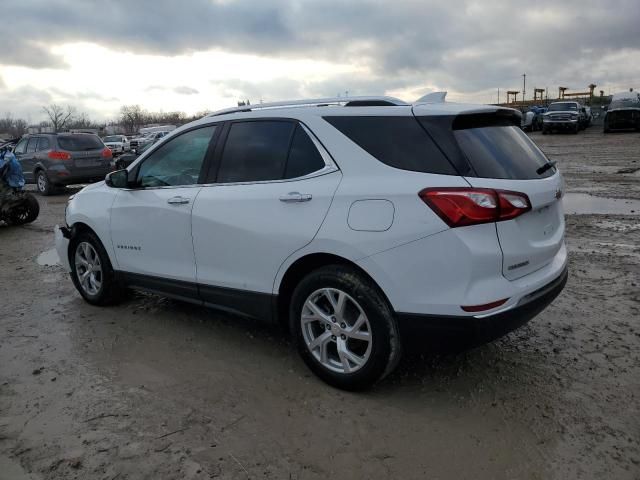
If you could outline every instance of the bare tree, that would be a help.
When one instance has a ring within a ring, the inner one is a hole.
[[[120,120],[123,125],[124,125],[127,132],[136,132],[145,122],[145,120],[148,115],[145,111],[143,111],[139,105],[123,105],[120,111],[121,115]]]
[[[6,133],[10,134],[14,138],[22,136],[27,130],[27,124],[26,120],[13,118],[11,114],[7,113],[3,118],[0,118],[0,133]]]
[[[54,130],[54,132],[58,132],[67,126],[71,121],[75,113],[75,109],[71,106],[67,105],[66,107],[55,104],[51,104],[51,105],[43,107],[44,112],[48,115],[51,124]]]
[[[81,112],[81,113],[75,116],[68,124],[69,128],[79,129],[88,128],[92,128],[95,124],[89,117],[85,112]]]

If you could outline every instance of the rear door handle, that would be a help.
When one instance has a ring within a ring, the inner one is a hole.
[[[185,197],[179,196],[174,196],[176,197],[169,198],[167,201],[168,204],[175,205],[188,204],[190,201],[190,199]]]
[[[287,194],[279,196],[279,200],[283,202],[288,203],[306,202],[312,199],[312,194],[304,194],[297,192],[290,192]]]

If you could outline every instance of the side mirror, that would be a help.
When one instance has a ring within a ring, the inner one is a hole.
[[[112,172],[106,175],[105,180],[106,185],[112,188],[126,188],[129,186],[128,177],[128,171],[125,169]]]

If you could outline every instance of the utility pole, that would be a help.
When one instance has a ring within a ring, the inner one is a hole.
[[[524,105],[525,98],[526,80],[526,73],[523,73],[523,103]]]
[[[497,101],[497,104],[500,104],[500,90],[498,87],[497,92],[498,97]]]

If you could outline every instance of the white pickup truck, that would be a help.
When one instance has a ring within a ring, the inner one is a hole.
[[[576,135],[584,126],[586,115],[581,104],[574,101],[563,101],[561,102],[555,102],[550,104],[548,110],[543,117],[543,124],[542,133],[546,134],[556,130],[568,130]]]
[[[111,150],[114,155],[124,153],[130,151],[130,143],[128,139],[125,135],[110,135],[103,138],[103,143]]]

